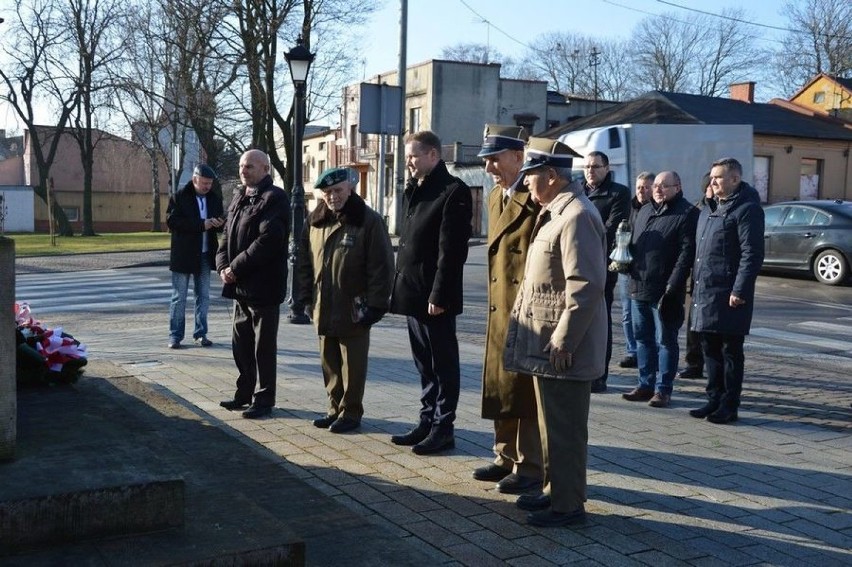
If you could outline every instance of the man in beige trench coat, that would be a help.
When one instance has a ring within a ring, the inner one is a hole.
[[[503,493],[517,494],[533,488],[541,488],[542,458],[532,376],[504,371],[502,360],[510,313],[520,286],[533,226],[540,207],[534,203],[520,173],[527,135],[522,127],[486,124],[480,157],[484,158],[486,172],[492,176],[495,184],[488,196],[488,305],[485,353],[482,378],[482,418],[494,420],[494,461],[473,471],[475,480],[497,482],[497,490]]]

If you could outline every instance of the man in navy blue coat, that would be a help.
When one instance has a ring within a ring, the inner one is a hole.
[[[690,415],[696,418],[704,418],[713,423],[730,423],[737,420],[744,374],[744,336],[749,333],[753,312],[756,280],[764,258],[764,214],[757,191],[742,180],[742,165],[734,158],[723,158],[713,163],[710,175],[713,194],[700,214],[696,236],[696,253],[693,271],[695,281],[692,298],[692,330],[700,333],[708,381],[707,386],[708,401],[703,407],[691,410]]]

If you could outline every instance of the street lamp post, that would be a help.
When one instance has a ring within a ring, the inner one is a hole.
[[[294,324],[306,324],[311,322],[305,311],[305,305],[295,298],[297,254],[305,217],[305,197],[302,176],[302,148],[306,114],[305,104],[306,94],[306,81],[314,56],[304,45],[300,34],[295,47],[285,54],[294,87],[294,110],[292,160],[291,167],[293,182],[291,193],[291,234],[289,246],[290,268],[290,280],[288,304],[291,310],[289,321]]]

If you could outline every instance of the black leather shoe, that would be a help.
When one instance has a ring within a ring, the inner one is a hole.
[[[171,349],[180,349],[181,345],[180,341],[170,341],[168,344],[168,348]]]
[[[213,345],[212,341],[211,341],[204,336],[195,338],[195,343],[203,347],[209,347]]]
[[[607,391],[607,380],[598,378],[592,382],[591,391],[593,393],[602,393]]]
[[[241,409],[251,404],[247,401],[242,401],[235,399],[229,400],[221,401],[219,405],[224,408],[230,411]]]
[[[676,378],[687,379],[702,379],[704,378],[702,369],[700,368],[687,367],[677,373]]]
[[[356,420],[348,417],[340,417],[330,425],[329,430],[333,433],[342,433],[352,431],[360,427],[360,420]]]
[[[534,488],[540,489],[542,484],[541,480],[532,477],[522,476],[512,473],[504,478],[495,485],[499,492],[505,494],[520,494]]]
[[[574,511],[566,513],[557,512],[550,509],[530,513],[527,517],[527,520],[530,525],[541,527],[557,527],[575,524],[584,523],[586,519],[585,509],[582,506]]]
[[[271,406],[259,406],[253,404],[246,411],[242,412],[242,417],[249,419],[256,419],[268,416],[270,415],[272,410]]]
[[[623,357],[618,364],[619,367],[624,368],[637,368],[638,364],[636,355],[628,355]]]
[[[418,425],[407,433],[402,435],[395,435],[390,438],[393,444],[405,446],[412,446],[417,444],[424,440],[429,434],[431,430],[431,424],[422,420]]]
[[[699,408],[693,409],[689,411],[690,416],[695,417],[693,418],[703,419],[713,413],[718,409],[718,405],[709,403]]]
[[[315,427],[325,429],[329,428],[337,419],[336,415],[332,416],[328,415],[321,418],[314,419],[312,423]]]
[[[431,430],[427,437],[412,447],[412,451],[416,454],[421,455],[426,455],[435,454],[455,447],[453,428],[434,426]]]
[[[734,422],[738,420],[737,410],[721,407],[706,417],[707,421],[717,424],[726,424]]]
[[[533,511],[543,510],[549,508],[551,504],[550,496],[542,493],[536,494],[521,494],[516,501],[516,506],[522,510]]]
[[[509,475],[511,471],[493,463],[474,470],[472,475],[475,480],[482,481],[496,482],[501,480],[505,477]]]

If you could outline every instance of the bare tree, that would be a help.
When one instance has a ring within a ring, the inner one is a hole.
[[[508,56],[502,54],[499,50],[492,48],[488,44],[474,43],[457,43],[443,48],[440,57],[444,60],[484,64],[492,63],[501,64],[500,75],[504,78],[523,78],[523,71],[514,59]]]
[[[546,80],[550,88],[559,92],[578,95],[594,95],[593,75],[589,66],[589,55],[596,44],[589,38],[581,35],[569,33],[547,33],[534,40],[519,66],[523,69],[521,77]]]
[[[675,14],[668,13],[643,19],[634,30],[630,47],[633,57],[636,81],[647,84],[653,89],[713,96],[719,96],[725,92],[729,84],[753,76],[757,50],[754,46],[754,33],[747,27],[745,13],[739,9],[725,9],[717,16],[706,14],[695,14],[683,18]]]
[[[845,0],[788,0],[785,4],[783,11],[787,16],[789,31],[785,34],[782,47],[775,52],[775,73],[784,90],[790,95],[800,88],[810,79],[821,72],[837,76],[848,77],[852,72],[852,2]]]
[[[457,43],[452,45],[444,47],[441,51],[441,58],[452,61],[486,64],[488,63],[499,62],[506,58],[496,49],[492,49],[489,45],[480,43]]]
[[[55,197],[49,199],[50,170],[55,158],[60,138],[79,99],[79,92],[73,79],[64,74],[58,62],[61,52],[71,39],[67,27],[55,2],[48,0],[15,0],[16,20],[5,24],[4,39],[10,42],[2,48],[11,63],[0,68],[0,75],[5,87],[0,99],[8,102],[28,131],[30,146],[39,178],[34,191],[50,208],[51,215],[57,222],[60,236],[72,236],[73,231],[65,213]],[[55,123],[47,128],[36,125],[36,106],[43,102],[49,104],[58,116]]]
[[[74,127],[68,130],[77,141],[80,151],[83,179],[82,236],[95,236],[92,209],[93,173],[95,149],[102,133],[94,128],[95,115],[110,88],[108,69],[122,58],[127,35],[120,25],[126,22],[124,10],[126,4],[118,0],[67,0],[64,12],[65,18],[69,23],[74,46],[69,55],[69,60],[76,63],[76,69],[69,69],[67,74],[74,76],[79,94],[73,118]]]

